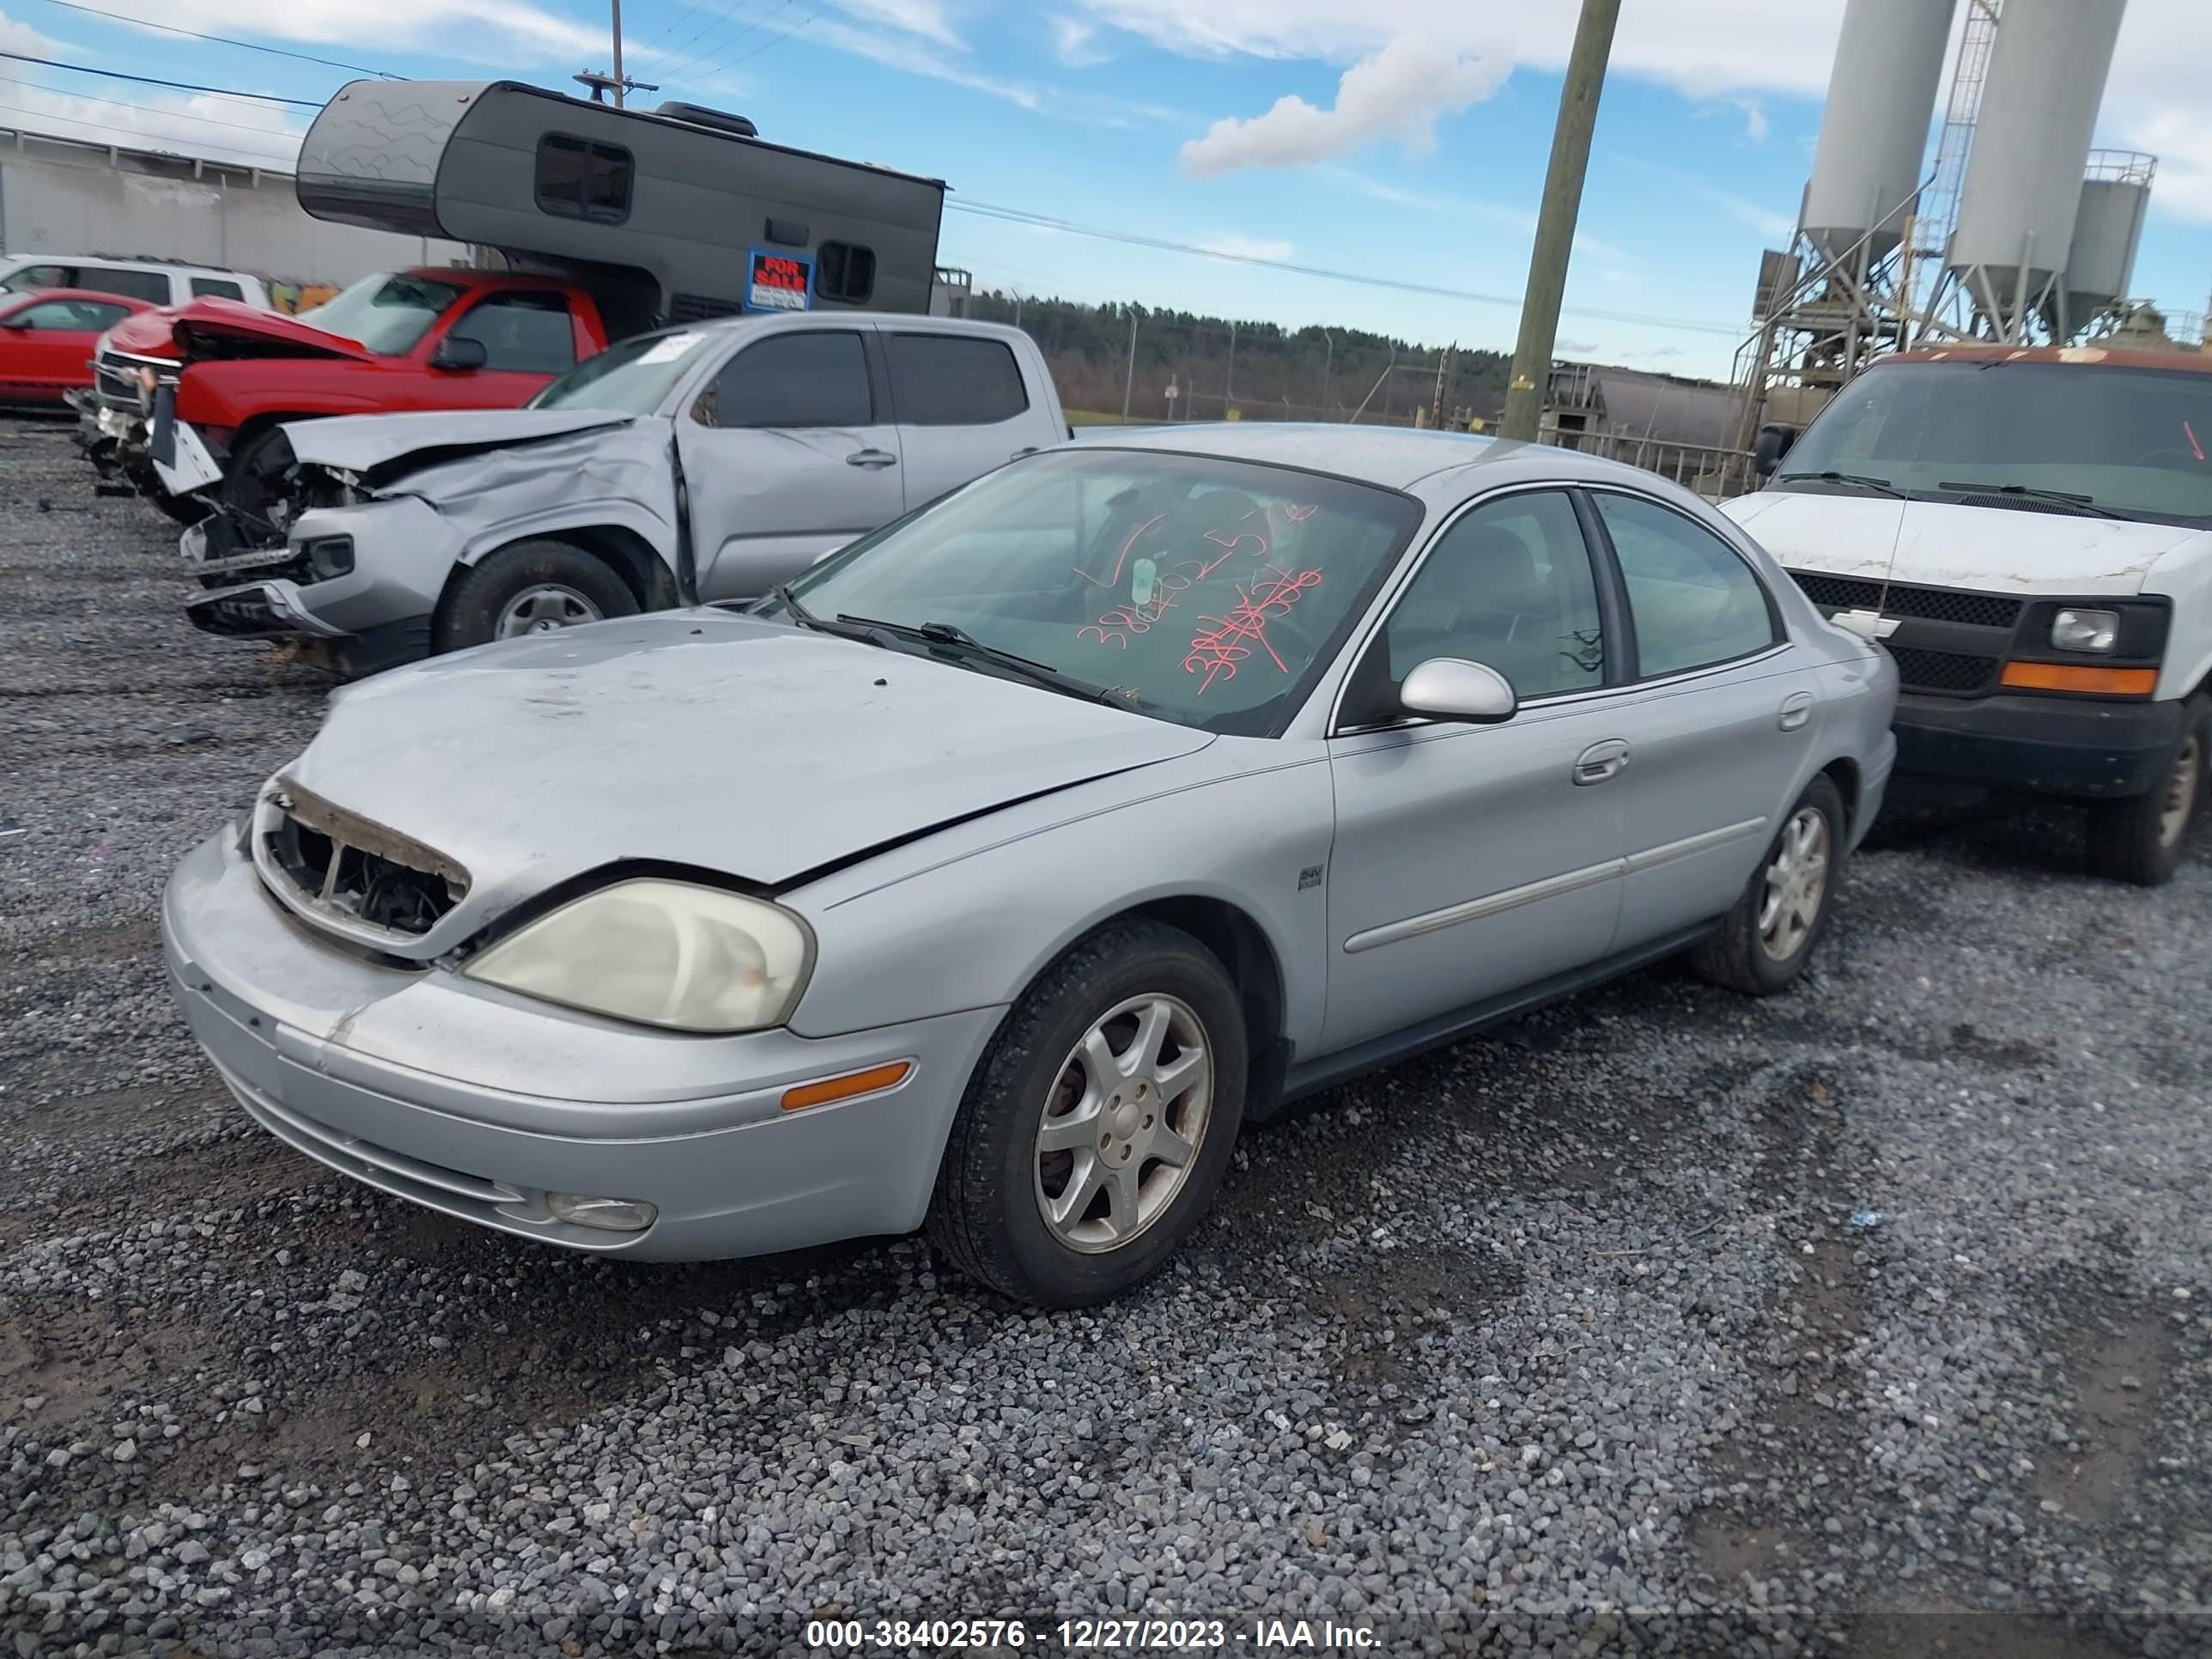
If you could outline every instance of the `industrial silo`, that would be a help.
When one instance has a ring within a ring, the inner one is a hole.
[[[1979,107],[1948,261],[1978,308],[2013,336],[2020,331],[2019,311],[2035,309],[2071,248],[2081,200],[2084,167],[2126,0],[2005,0]]]
[[[1878,260],[1897,246],[1923,175],[1922,168],[1955,0],[1850,0],[1842,25],[1801,220],[1806,234],[1824,255],[1839,258],[1866,237],[1868,261]]]
[[[2154,158],[2136,152],[2093,151],[2080,191],[2079,205],[2065,270],[2066,313],[2070,330],[2081,327],[2098,312],[2128,295],[2155,167]]]

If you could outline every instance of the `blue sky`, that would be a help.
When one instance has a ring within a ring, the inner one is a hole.
[[[744,111],[774,139],[945,177],[954,196],[1163,238],[1487,295],[1520,292],[1575,5],[1566,0],[628,0],[628,69],[671,96]],[[1695,373],[1724,373],[1741,330],[1760,249],[1786,242],[1813,146],[1842,0],[1627,0],[1591,160],[1560,351]],[[1407,294],[949,213],[941,254],[988,284],[1090,301],[1119,300],[1282,322],[1354,325],[1432,342],[1510,349],[1515,305]],[[606,66],[606,13],[563,0],[386,0],[371,9],[328,0],[84,0],[101,9],[409,76],[470,79],[503,75],[559,86],[577,69]],[[2098,142],[2160,151],[2163,166],[2134,287],[2179,309],[2203,311],[2212,276],[2212,123],[2197,93],[2212,70],[2212,33],[2194,21],[2203,0],[2132,0]],[[82,136],[153,134],[175,147],[283,162],[309,111],[143,88],[16,63],[0,64],[0,120]],[[347,76],[335,68],[140,29],[40,0],[10,0],[0,27],[8,51],[221,87],[319,100]]]

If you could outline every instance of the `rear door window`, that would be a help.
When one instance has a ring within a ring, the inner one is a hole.
[[[485,347],[488,369],[560,375],[576,362],[574,331],[566,298],[557,294],[519,292],[493,295],[477,304],[452,328],[452,337],[477,340]]]
[[[1776,627],[1764,586],[1742,556],[1711,532],[1681,514],[1637,497],[1603,489],[1593,496],[1610,540],[1626,588],[1642,677],[1653,678],[1721,663],[1751,654],[1777,642]]]
[[[139,270],[112,267],[83,266],[76,286],[127,296],[161,305],[168,305],[172,297],[171,276],[166,271]]]
[[[732,357],[695,407],[695,417],[703,424],[726,428],[871,426],[875,418],[862,339],[859,332],[822,331],[779,334],[746,347]]]
[[[1030,405],[1019,365],[1012,349],[1000,340],[946,334],[890,332],[885,338],[893,394],[900,424],[911,426],[986,425],[1005,422],[1026,410]]]
[[[0,281],[0,291],[19,293],[75,286],[70,268],[57,264],[40,264],[21,268]]]
[[[217,297],[242,301],[245,297],[241,285],[237,282],[221,279],[193,277],[189,284],[195,297]]]

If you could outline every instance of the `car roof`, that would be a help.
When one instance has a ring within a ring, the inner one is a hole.
[[[58,252],[38,252],[8,256],[0,262],[11,270],[43,264],[93,264],[119,269],[185,275],[210,275],[225,277],[245,277],[258,282],[251,273],[230,268],[196,264],[186,262],[139,256],[115,256],[95,253]]]
[[[2026,347],[1978,341],[1888,355],[1869,366],[1870,370],[1896,364],[1945,362],[1982,363],[2012,361],[2154,368],[2212,374],[2212,351],[2197,351],[2179,344],[2168,349],[2115,349],[2100,345]]]
[[[1352,426],[1346,423],[1240,421],[1084,428],[1079,441],[1085,446],[1172,452],[1299,468],[1402,490],[1441,472],[1517,462],[1516,471],[1590,480],[1613,478],[1650,480],[1650,475],[1622,464],[1557,447],[1446,430]]]

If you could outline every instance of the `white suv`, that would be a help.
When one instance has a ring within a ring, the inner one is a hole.
[[[136,260],[94,256],[38,254],[0,258],[0,295],[52,289],[94,290],[138,299],[162,307],[183,305],[196,298],[216,297],[238,301],[261,311],[275,309],[261,279],[240,271],[150,260]]]

